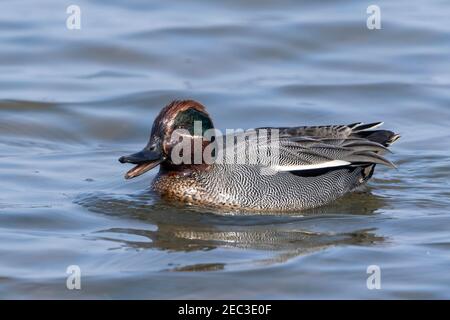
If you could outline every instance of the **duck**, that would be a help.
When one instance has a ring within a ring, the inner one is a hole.
[[[174,100],[163,108],[154,120],[149,140],[146,146],[139,152],[120,157],[118,162],[136,165],[124,175],[126,179],[135,178],[157,167],[159,171],[151,184],[151,189],[165,200],[191,206],[197,206],[236,212],[296,212],[314,208],[328,204],[350,193],[363,189],[372,176],[377,165],[397,168],[385,155],[389,152],[389,146],[399,139],[400,135],[388,130],[377,129],[384,123],[380,122],[365,124],[361,122],[344,125],[331,125],[284,127],[265,127],[223,134],[216,129],[210,116],[202,104],[194,100]]]

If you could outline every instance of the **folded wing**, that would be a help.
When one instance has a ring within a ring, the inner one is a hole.
[[[263,166],[267,166],[277,171],[295,171],[323,169],[330,169],[348,166],[366,166],[372,164],[379,164],[394,168],[394,164],[383,156],[388,150],[388,146],[399,138],[399,135],[387,130],[374,130],[383,124],[380,122],[369,124],[356,123],[348,125],[317,126],[311,127],[273,128],[255,128],[256,135],[236,140],[234,147],[234,152],[242,156],[245,152],[248,158],[257,159],[256,163]],[[267,139],[261,139],[261,134],[268,132]]]

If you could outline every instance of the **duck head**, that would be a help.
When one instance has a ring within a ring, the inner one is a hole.
[[[202,129],[202,134],[207,130],[213,128],[212,120],[202,104],[193,100],[176,100],[164,107],[154,121],[149,141],[142,151],[129,155],[120,157],[119,160],[122,163],[129,163],[137,165],[125,174],[125,179],[130,179],[139,176],[161,164],[171,164],[171,153],[172,149],[180,140],[173,134],[175,130],[181,130],[189,134],[194,138],[194,122],[201,121]]]

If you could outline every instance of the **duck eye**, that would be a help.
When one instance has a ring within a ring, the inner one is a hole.
[[[155,145],[151,145],[150,147],[150,151],[154,151],[156,148],[156,146]]]

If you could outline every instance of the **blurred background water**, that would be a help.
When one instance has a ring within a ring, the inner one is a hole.
[[[1,0],[0,11],[0,298],[278,298],[297,299],[320,298],[450,298],[449,174],[450,170],[450,7],[446,1],[360,1],[252,1],[248,0],[210,1],[113,1]],[[394,145],[391,159],[399,165],[398,171],[378,167],[368,193],[351,195],[323,208],[289,216],[228,216],[161,202],[148,188],[155,171],[128,182],[122,178],[127,168],[116,161],[119,156],[139,149],[146,142],[153,119],[164,105],[176,98],[194,98],[206,105],[218,129],[264,126],[286,126],[385,121],[385,127],[400,133],[403,138]],[[66,290],[66,267],[78,264],[82,273],[82,290]],[[66,29],[66,8],[73,3],[81,7],[81,30]],[[372,4],[380,5],[382,30],[368,30],[366,8]],[[367,290],[367,266],[378,265],[381,269],[381,290]]]

